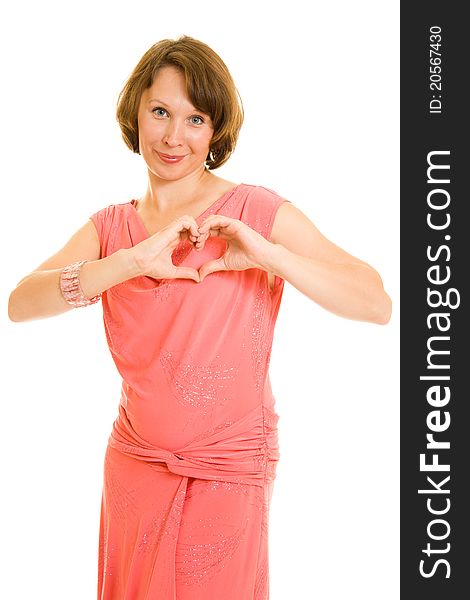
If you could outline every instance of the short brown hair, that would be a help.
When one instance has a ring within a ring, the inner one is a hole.
[[[132,151],[139,154],[138,113],[141,97],[145,89],[151,87],[157,71],[164,66],[175,66],[185,75],[187,95],[196,109],[209,115],[215,128],[206,164],[208,169],[218,168],[227,161],[235,148],[244,117],[243,103],[227,67],[220,57],[207,44],[188,36],[184,35],[175,40],[164,39],[151,46],[144,54],[126,82],[118,97],[116,117],[121,129],[123,140]]]

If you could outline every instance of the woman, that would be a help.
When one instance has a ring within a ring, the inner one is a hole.
[[[279,454],[275,406],[268,373],[273,334],[285,280],[326,309],[346,318],[385,324],[390,319],[391,303],[374,268],[328,241],[299,209],[267,187],[225,180],[213,174],[233,153],[243,120],[243,108],[233,81],[221,58],[205,44],[185,35],[176,40],[163,40],[151,47],[138,63],[119,96],[117,114],[124,141],[132,151],[141,154],[148,168],[148,186],[141,198],[105,207],[93,214],[61,250],[24,278],[10,295],[9,316],[14,322],[47,317],[102,300],[106,339],[123,381],[118,415],[113,424],[105,456],[99,544],[98,599],[192,599],[257,600],[269,598],[268,543],[268,514]]]

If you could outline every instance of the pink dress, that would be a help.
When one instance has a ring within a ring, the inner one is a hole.
[[[276,466],[279,459],[277,419],[268,371],[274,329],[285,281],[276,275],[273,290],[269,289],[267,272],[255,268],[242,271],[213,272],[200,283],[187,279],[158,280],[141,275],[114,286],[102,294],[103,318],[107,341],[122,380],[121,397],[104,458],[104,476],[99,537],[98,600],[267,600],[269,596],[268,545],[268,517]],[[277,209],[286,200],[263,186],[240,184],[219,198],[195,220],[199,223],[209,214],[220,214],[239,219],[268,239]],[[149,236],[133,201],[111,205],[90,216],[99,234],[103,259],[119,249],[134,246]],[[172,254],[173,264],[199,268],[205,261],[222,256],[227,243],[218,237],[208,238],[202,251],[195,252],[188,241],[182,241]]]

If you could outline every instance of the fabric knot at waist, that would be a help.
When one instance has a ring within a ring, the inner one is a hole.
[[[275,479],[277,463],[279,459],[278,436],[277,423],[280,416],[263,405],[256,407],[240,419],[217,428],[206,437],[198,437],[179,449],[171,451],[151,445],[140,439],[136,440],[131,436],[132,427],[123,427],[121,414],[115,421],[108,442],[109,446],[125,454],[152,464],[154,468],[189,477],[249,484],[261,486]]]

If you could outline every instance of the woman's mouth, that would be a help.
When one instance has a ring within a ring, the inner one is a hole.
[[[168,164],[178,163],[186,156],[184,155],[171,155],[163,154],[159,152],[157,152],[157,153],[161,160]]]

